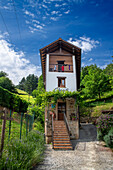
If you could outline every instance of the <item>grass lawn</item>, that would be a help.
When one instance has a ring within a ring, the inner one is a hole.
[[[93,117],[97,117],[101,115],[101,111],[104,110],[108,110],[113,109],[113,104],[112,100],[113,96],[113,89],[112,91],[106,92],[102,95],[104,96],[101,96],[101,100],[97,99],[88,99],[86,100],[86,104],[85,108],[83,105],[83,109],[81,109],[82,111],[80,112],[84,115],[87,115],[90,111],[91,109],[91,116]]]
[[[101,111],[104,110],[111,110],[109,109],[113,108],[113,103],[111,102],[109,103],[102,103],[100,106],[100,104],[92,108],[92,112],[91,116],[93,117],[100,116],[101,115]]]

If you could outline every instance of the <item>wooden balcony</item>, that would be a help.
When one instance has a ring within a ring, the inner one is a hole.
[[[49,71],[52,72],[71,72],[72,74],[73,70],[73,65],[65,64],[50,64],[49,67]]]

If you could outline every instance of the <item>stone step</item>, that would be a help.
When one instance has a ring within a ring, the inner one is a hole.
[[[67,135],[55,135],[52,137],[57,138],[55,137],[60,138],[68,138],[69,140],[69,136]]]
[[[64,122],[65,121],[55,121],[54,123],[54,127],[53,142],[53,147],[54,149],[67,150],[69,149],[72,150],[72,146],[70,140],[66,126]]]
[[[54,138],[54,141],[70,141],[70,139],[68,138]]]
[[[54,146],[71,146],[70,142],[69,144],[64,143],[62,144],[54,144]]]
[[[72,146],[66,146],[68,147],[64,146],[59,147],[61,146],[54,146],[54,149],[63,150],[72,150],[73,149]]]
[[[57,144],[61,144],[65,143],[66,144],[70,144],[70,141],[56,141],[56,140],[52,143]]]

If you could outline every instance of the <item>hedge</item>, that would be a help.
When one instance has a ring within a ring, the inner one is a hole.
[[[6,107],[13,110],[17,112],[26,112],[29,104],[28,102],[22,99],[17,95],[13,93],[12,93],[5,89],[0,86],[0,105],[4,107]]]

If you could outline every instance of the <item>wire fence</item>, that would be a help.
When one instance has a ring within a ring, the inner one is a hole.
[[[15,137],[20,139],[21,141],[22,137],[22,133],[24,137],[28,135],[28,131],[29,132],[33,129],[33,125],[35,113],[32,115],[27,114],[29,113],[13,113],[11,109],[9,114],[6,108],[4,108],[2,112],[0,114],[1,115],[0,118],[1,124],[2,122],[1,129],[1,138],[0,155],[1,158],[3,150],[4,147],[5,139],[8,139],[8,143],[9,142],[11,138],[15,138]]]

